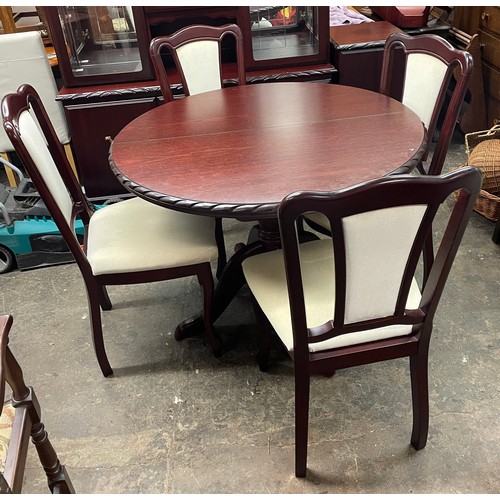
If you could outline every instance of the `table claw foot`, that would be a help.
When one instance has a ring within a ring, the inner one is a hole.
[[[205,333],[205,328],[202,313],[199,313],[181,322],[176,328],[174,335],[175,340],[180,341],[190,337],[196,336]]]

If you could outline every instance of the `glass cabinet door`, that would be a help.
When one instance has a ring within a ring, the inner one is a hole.
[[[248,9],[247,30],[250,34],[245,41],[250,47],[251,58],[255,66],[266,65],[266,61],[272,61],[278,65],[285,60],[303,63],[308,61],[313,62],[323,60],[325,56],[325,49],[322,45],[328,44],[328,33],[325,40],[325,20],[320,16],[322,8],[313,6],[251,6],[244,9]],[[250,50],[247,46],[247,58]]]
[[[251,25],[253,57],[256,61],[318,54],[319,39],[317,29],[317,7],[308,6],[304,7],[289,7],[249,7]]]
[[[57,22],[51,24],[54,39],[59,60],[62,53],[61,69],[66,86],[75,86],[111,82],[145,80],[152,77],[151,67],[147,47],[148,38],[145,34],[144,18],[142,11],[130,6],[59,6],[50,8],[52,22],[55,17]]]

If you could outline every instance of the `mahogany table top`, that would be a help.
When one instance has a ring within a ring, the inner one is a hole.
[[[380,94],[362,89],[331,84],[286,82],[238,86],[178,99],[144,113],[124,127],[116,137],[110,149],[110,164],[118,180],[129,190],[160,205],[191,213],[252,220],[274,218],[280,201],[288,194],[300,190],[330,191],[343,188],[391,173],[401,167],[411,170],[422,156],[427,140],[423,124],[414,112],[397,101]]]

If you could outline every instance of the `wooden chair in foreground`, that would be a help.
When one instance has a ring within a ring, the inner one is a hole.
[[[239,26],[232,23],[218,27],[201,25],[193,25],[185,27],[170,35],[159,36],[153,39],[150,44],[150,54],[165,102],[173,101],[173,95],[163,57],[172,57],[176,69],[180,75],[184,94],[185,96],[194,95],[209,91],[222,89],[223,85],[222,65],[223,53],[222,43],[225,37],[234,37],[236,45],[236,73],[233,81],[239,85],[246,84],[243,49],[243,37]],[[225,247],[222,224],[222,219],[216,217],[216,237],[219,249],[219,257],[217,275],[219,277],[226,262]]]
[[[113,374],[105,351],[100,310],[110,310],[112,306],[105,286],[161,281],[196,275],[203,289],[203,314],[207,340],[216,356],[221,353],[221,341],[212,329],[211,306],[213,291],[213,279],[210,262],[216,260],[218,255],[213,219],[174,211],[157,206],[140,198],[133,198],[95,210],[84,194],[68,162],[45,110],[36,91],[30,85],[22,85],[17,93],[7,95],[2,102],[4,127],[21,160],[74,257],[85,282],[89,304],[92,338],[98,362],[104,376]],[[85,227],[84,245],[81,244],[74,231],[74,221],[79,215]]]
[[[243,262],[244,275],[255,299],[258,316],[264,320],[258,361],[262,370],[266,370],[269,358],[271,325],[293,360],[295,377],[295,410],[296,476],[303,477],[306,473],[310,376],[314,374],[332,375],[338,369],[408,356],[410,363],[413,415],[412,446],[418,450],[426,445],[429,417],[428,386],[428,354],[434,316],[451,267],[480,189],[482,179],[480,171],[474,167],[465,167],[443,176],[390,176],[333,193],[298,192],[287,196],[280,205],[278,215],[283,249],[254,256]],[[454,206],[444,225],[441,240],[425,286],[420,290],[415,277],[418,262],[438,209],[444,203]],[[310,211],[324,214],[332,229],[332,237],[298,245],[297,220]],[[454,190],[460,190],[455,200]]]
[[[30,436],[39,456],[40,461],[47,476],[49,489],[53,493],[75,493],[72,484],[64,467],[60,462],[41,420],[41,408],[32,387],[26,386],[21,368],[8,346],[8,335],[13,321],[11,315],[0,315],[0,397],[3,404],[0,431],[0,465],[2,465],[2,475],[7,485],[8,492],[17,493],[21,492]],[[6,382],[12,390],[12,397],[5,402],[5,386]]]

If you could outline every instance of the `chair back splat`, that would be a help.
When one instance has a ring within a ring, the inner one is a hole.
[[[255,300],[258,316],[266,319],[265,331],[275,331],[293,359],[295,371],[296,453],[296,476],[306,475],[309,396],[309,379],[311,374],[332,374],[338,369],[403,357],[410,358],[413,411],[412,445],[417,449],[425,447],[428,430],[428,383],[427,376],[428,350],[435,313],[451,267],[480,189],[482,179],[480,171],[474,167],[465,167],[444,176],[389,176],[336,192],[300,192],[291,194],[282,201],[278,212],[282,249],[248,258],[243,264],[244,273]],[[299,244],[298,229],[301,218],[312,212],[322,214],[331,226],[332,237]],[[434,223],[441,233],[436,255],[422,289],[418,286],[419,261]],[[267,369],[270,341],[263,335],[258,359],[262,370]],[[443,226],[436,224],[435,216],[439,209],[439,223],[449,204],[453,205]]]
[[[84,279],[89,303],[92,338],[98,363],[105,377],[113,373],[105,351],[102,331],[101,310],[109,310],[112,306],[105,286],[112,285],[152,282],[196,275],[203,288],[203,317],[208,342],[216,356],[221,354],[221,341],[213,330],[211,318],[211,304],[213,289],[213,280],[210,262],[217,259],[218,251],[215,239],[215,221],[211,218],[191,215],[163,208],[139,198],[128,199],[96,210],[85,196],[70,166],[43,105],[34,88],[23,84],[16,93],[7,95],[2,102],[4,128],[77,263]],[[83,238],[75,233],[75,222],[78,215],[85,226]]]
[[[403,86],[402,103],[411,108],[421,119],[427,129],[429,138],[428,143],[430,148],[438,120],[442,121],[436,146],[430,164],[420,166],[422,173],[437,175],[441,173],[451,139],[462,107],[473,68],[473,58],[468,52],[454,48],[450,43],[437,35],[427,34],[412,37],[405,34],[393,33],[385,42],[381,74],[380,93],[390,96],[395,74],[395,59],[403,54],[405,70]]]

